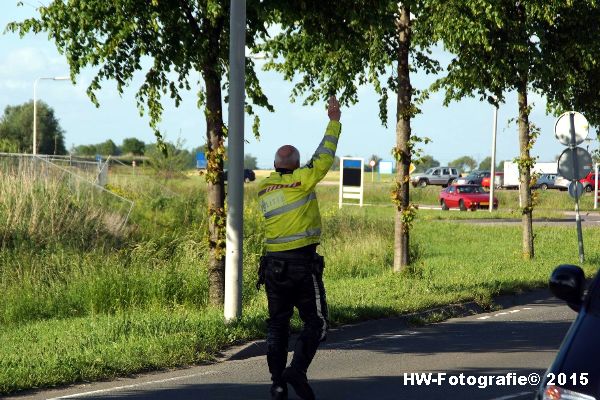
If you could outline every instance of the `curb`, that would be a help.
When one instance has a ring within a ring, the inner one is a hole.
[[[351,324],[343,325],[330,329],[327,335],[327,343],[343,341],[345,337],[349,335],[351,330],[368,328],[373,331],[384,325],[392,325],[397,328],[405,328],[441,322],[453,318],[469,316],[493,310],[502,309],[547,299],[554,297],[547,288],[536,288],[508,294],[503,294],[493,297],[491,308],[485,308],[473,301],[436,307],[395,317],[367,320]],[[220,353],[216,360],[217,362],[243,360],[254,357],[265,356],[267,351],[266,339],[260,339],[226,349]],[[298,333],[290,335],[289,348],[293,349]]]

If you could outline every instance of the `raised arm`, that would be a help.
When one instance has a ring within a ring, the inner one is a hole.
[[[339,137],[341,133],[341,127],[340,118],[341,116],[340,105],[335,96],[329,98],[327,111],[330,120],[323,138],[313,155],[307,164],[297,171],[301,176],[302,185],[312,189],[318,182],[322,180],[330,169],[333,163]]]

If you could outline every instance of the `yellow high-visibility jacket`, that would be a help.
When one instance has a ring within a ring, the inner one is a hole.
[[[265,219],[266,227],[265,236],[266,250],[270,252],[291,250],[314,244],[319,243],[321,232],[321,219],[315,191],[316,184],[323,179],[333,163],[338,140],[341,132],[341,124],[336,121],[329,121],[324,137],[309,162],[304,166],[288,174],[273,172],[259,184],[259,203]]]

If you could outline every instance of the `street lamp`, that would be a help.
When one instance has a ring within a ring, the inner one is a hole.
[[[490,96],[488,100],[494,107],[493,119],[492,140],[492,146],[490,180],[489,205],[489,211],[492,212],[493,211],[494,197],[495,184],[496,162],[496,146],[497,128],[498,110],[499,106],[498,101],[498,96],[494,97]]]
[[[33,129],[32,154],[35,155],[37,154],[37,102],[36,97],[37,85],[40,80],[52,80],[59,81],[68,80],[71,78],[64,76],[60,77],[42,77],[38,78],[34,81],[33,90]]]
[[[229,58],[230,62],[229,91],[229,118],[228,153],[229,165],[227,195],[226,242],[224,318],[227,323],[242,316],[243,233],[243,202],[244,186],[243,169],[244,147],[244,108],[245,64],[246,0],[231,1],[230,20],[230,49]]]

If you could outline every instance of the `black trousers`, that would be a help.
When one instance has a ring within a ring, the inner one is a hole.
[[[315,253],[311,255],[295,255],[285,256],[281,253],[270,253],[277,255],[271,257],[268,252],[264,260],[264,277],[267,296],[269,313],[267,343],[267,360],[273,383],[281,382],[281,374],[287,363],[288,342],[290,329],[290,320],[295,306],[304,325],[299,337],[296,342],[291,366],[302,372],[306,373],[321,341],[325,340],[328,324],[328,312],[325,291],[322,278],[323,266],[323,258]]]

